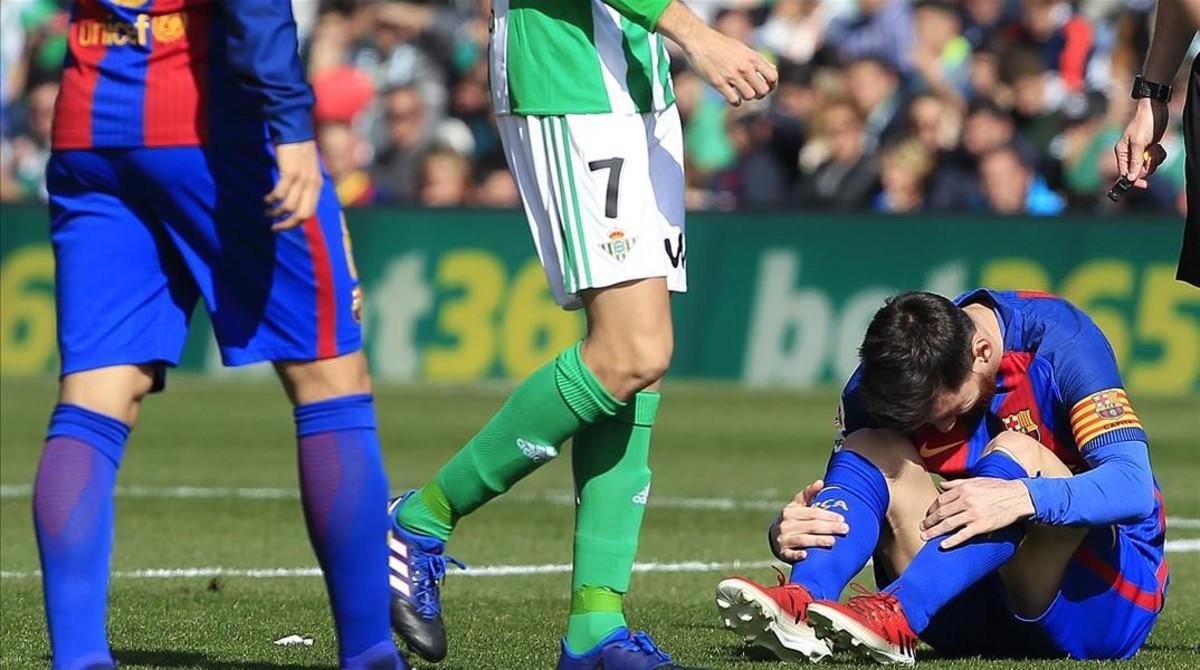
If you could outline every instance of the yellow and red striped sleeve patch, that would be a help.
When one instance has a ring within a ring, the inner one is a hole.
[[[1070,422],[1076,445],[1080,448],[1095,438],[1115,430],[1132,428],[1141,429],[1142,425],[1124,389],[1114,388],[1094,393],[1075,404],[1070,413]]]

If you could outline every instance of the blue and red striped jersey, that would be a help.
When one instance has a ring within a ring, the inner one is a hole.
[[[1062,298],[1039,292],[999,292],[981,289],[959,296],[954,302],[962,307],[973,302],[991,306],[1003,331],[1004,351],[996,380],[996,392],[985,414],[971,421],[961,420],[946,434],[927,424],[909,435],[927,471],[952,479],[974,476],[987,444],[1002,431],[1019,431],[1041,442],[1077,475],[1092,469],[1091,449],[1128,442],[1148,443],[1148,438],[1122,383],[1114,353],[1102,332],[1084,312]],[[1161,491],[1155,481],[1153,507],[1146,516],[1117,524],[1157,566],[1135,578],[1123,570],[1124,560],[1111,565],[1085,540],[1072,559],[1133,603],[1156,613],[1161,607],[1168,571],[1163,555],[1167,517]],[[874,427],[861,399],[859,368],[845,387],[837,420],[837,448],[855,430]],[[1125,492],[1117,490],[1109,494],[1121,497]],[[1113,541],[1104,531],[1105,542]]]
[[[949,477],[969,476],[991,439],[1004,430],[1020,431],[1040,441],[1076,473],[1090,469],[1083,456],[1089,448],[1128,440],[1149,441],[1124,388],[1111,347],[1102,332],[1084,312],[1062,298],[1037,292],[998,292],[982,289],[959,296],[955,301],[959,306],[977,302],[992,306],[1003,331],[1005,349],[996,381],[996,392],[986,413],[974,423],[959,421],[948,434],[924,425],[911,436],[928,471]],[[838,420],[839,439],[860,428],[874,427],[858,392],[861,370],[857,370],[844,389]]]
[[[289,0],[76,0],[72,10],[66,60],[54,121],[53,146],[56,150],[98,148],[188,146],[269,138],[280,144],[313,138],[311,115],[313,96],[299,59],[296,30]]]

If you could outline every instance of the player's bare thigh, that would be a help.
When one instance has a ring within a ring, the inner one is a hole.
[[[1088,528],[1053,526],[1030,523],[1026,525],[1026,535],[1013,559],[998,570],[1011,608],[1019,615],[1031,618],[1043,613],[1057,595],[1067,564],[1088,532]],[[1049,478],[1072,477],[1070,469],[1047,448],[1029,436],[1015,432],[1004,432],[993,439],[987,448],[988,452],[995,450],[1004,452],[1020,464],[1030,476],[1038,475]]]
[[[619,399],[626,400],[638,391],[655,386],[669,367],[674,345],[672,316],[666,278],[653,277],[626,282],[603,288],[584,291],[581,295],[587,319],[587,333],[583,343],[582,354],[584,362],[609,392]]]

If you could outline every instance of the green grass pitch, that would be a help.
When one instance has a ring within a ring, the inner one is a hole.
[[[177,376],[166,393],[148,400],[122,467],[114,570],[135,575],[115,578],[111,586],[110,633],[121,667],[251,670],[330,668],[337,660],[321,579],[311,576],[138,577],[141,570],[210,567],[235,569],[314,568],[295,491],[297,481],[290,410],[274,384],[208,381]],[[833,393],[753,392],[731,387],[677,384],[667,387],[653,448],[654,488],[642,535],[639,562],[655,564],[761,562],[768,558],[764,531],[776,507],[822,471],[832,437]],[[28,490],[55,390],[52,383],[8,380],[0,384],[0,484],[0,668],[47,668],[39,581],[28,574],[37,568]],[[568,603],[569,574],[449,577],[444,592],[451,646],[446,670],[553,668]],[[570,563],[572,519],[568,447],[558,459],[462,524],[449,549],[471,566],[544,566]],[[383,387],[377,394],[386,461],[394,490],[422,483],[502,402],[503,390]],[[718,627],[712,588],[726,570],[638,573],[627,601],[633,625],[649,629],[680,661],[705,667],[770,670],[784,665],[746,652],[737,638]],[[1153,460],[1173,518],[1200,519],[1200,460],[1196,456],[1200,401],[1134,399],[1151,436]],[[1165,612],[1143,653],[1133,662],[1112,667],[1200,668],[1200,553],[1170,554],[1173,579]],[[930,668],[1069,667],[1069,662],[938,661],[925,651],[920,662]],[[295,633],[315,637],[312,647],[277,648],[271,641]],[[1186,521],[1170,533],[1170,539],[1200,538]],[[760,565],[743,572],[767,580],[773,573]]]

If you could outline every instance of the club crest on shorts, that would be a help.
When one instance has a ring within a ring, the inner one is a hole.
[[[360,325],[362,322],[363,296],[361,287],[355,286],[351,293],[351,309],[353,320]]]
[[[635,245],[638,239],[636,236],[627,236],[623,230],[619,229],[615,229],[608,233],[608,240],[600,244],[599,247],[612,258],[619,263],[625,260]]]
[[[1120,403],[1118,399],[1108,392],[1104,392],[1093,395],[1092,399],[1095,409],[1096,414],[1100,417],[1105,419],[1112,420],[1119,418],[1124,415],[1125,409]]]
[[[1002,420],[1005,430],[1022,433],[1040,441],[1040,431],[1038,425],[1031,415],[1031,409],[1022,409],[1015,413],[1005,416]]]

